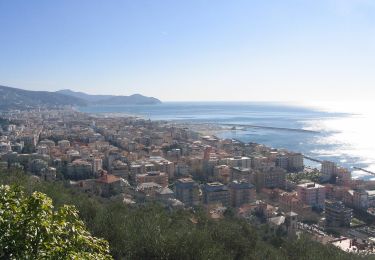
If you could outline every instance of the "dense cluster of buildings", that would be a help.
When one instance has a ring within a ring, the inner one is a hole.
[[[230,207],[236,209],[238,215],[247,218],[251,215],[263,216],[273,226],[283,227],[289,234],[298,228],[297,221],[316,219],[328,227],[350,227],[354,210],[370,213],[375,204],[375,183],[361,181],[352,179],[349,170],[339,167],[335,163],[326,161],[322,162],[319,183],[311,180],[303,180],[297,183],[289,179],[290,174],[302,174],[312,170],[304,167],[304,156],[300,153],[274,149],[255,143],[243,143],[236,140],[218,138],[214,136],[203,136],[190,129],[167,122],[157,122],[131,117],[106,117],[92,116],[71,110],[51,110],[49,111],[15,111],[0,114],[6,123],[0,126],[0,170],[15,168],[22,169],[46,181],[65,180],[83,191],[105,197],[121,197],[125,203],[135,204],[156,199],[169,207],[187,207],[202,206],[217,216],[220,209]]]

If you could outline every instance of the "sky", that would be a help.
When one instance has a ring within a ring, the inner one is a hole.
[[[50,90],[69,89],[95,94],[127,95],[137,93],[156,97],[164,101],[272,101],[310,103],[327,102],[357,102],[371,101],[375,96],[375,0],[224,0],[134,0],[130,1],[76,0],[53,1],[47,0],[0,0],[0,85],[15,87],[32,90]]]

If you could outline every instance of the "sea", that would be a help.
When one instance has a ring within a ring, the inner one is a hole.
[[[339,165],[351,169],[353,178],[368,180],[375,180],[375,175],[353,168],[357,167],[375,172],[375,155],[374,130],[371,126],[374,118],[365,113],[329,110],[322,108],[292,105],[280,103],[254,102],[164,102],[160,104],[155,105],[119,106],[90,106],[79,108],[80,111],[95,114],[118,114],[131,115],[153,120],[167,120],[179,123],[210,124],[223,127],[227,130],[215,132],[218,137],[235,139],[245,142],[253,142],[280,149],[286,149],[290,151],[300,152],[309,157],[321,160],[335,161]],[[321,164],[305,159],[305,164],[312,167],[319,168]]]

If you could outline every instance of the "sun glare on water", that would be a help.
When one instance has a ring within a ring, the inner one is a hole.
[[[331,103],[320,106],[324,110],[330,112],[348,113],[347,115],[306,122],[305,129],[323,132],[330,132],[326,136],[316,141],[322,144],[330,145],[338,148],[330,150],[312,151],[323,156],[332,156],[343,157],[342,162],[344,162],[346,157],[358,158],[356,162],[367,166],[363,167],[367,170],[375,172],[375,141],[374,137],[375,123],[375,105],[368,102],[359,103],[348,102],[346,103]],[[368,175],[367,173],[360,171],[353,171],[353,176],[356,177]],[[372,179],[375,179],[375,176],[367,176]]]

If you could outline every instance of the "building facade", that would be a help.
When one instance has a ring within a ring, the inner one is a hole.
[[[339,201],[331,201],[327,200],[325,203],[325,211],[326,225],[330,227],[350,227],[350,225],[352,217],[353,210],[349,208],[345,207],[343,203]]]
[[[234,180],[229,185],[230,198],[231,206],[234,207],[240,207],[245,204],[255,201],[256,197],[256,195],[255,186],[250,183],[246,181],[242,181]]]
[[[217,182],[214,182],[210,183],[206,183],[203,188],[203,203],[207,205],[217,204],[221,204],[224,206],[229,206],[230,204],[230,194],[228,189],[224,184]]]
[[[176,198],[185,204],[185,205],[190,206],[198,205],[199,203],[199,189],[198,185],[195,181],[190,178],[181,178],[176,181],[175,186],[175,190]]]
[[[326,195],[325,192],[325,186],[319,184],[313,183],[303,183],[305,184],[301,184],[297,185],[297,189],[298,197],[302,202],[313,207],[323,208]]]

